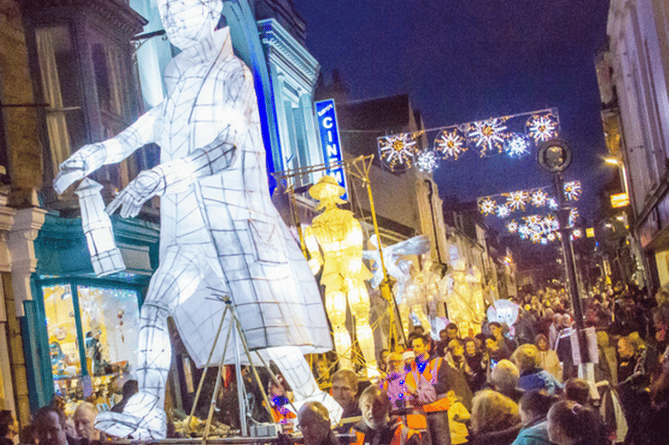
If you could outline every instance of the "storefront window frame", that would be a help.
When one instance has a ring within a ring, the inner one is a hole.
[[[64,286],[69,285],[72,296],[72,302],[74,314],[81,372],[74,377],[80,377],[82,385],[90,384],[90,376],[87,367],[83,365],[86,361],[86,352],[79,300],[78,286],[84,286],[107,289],[130,290],[136,292],[138,308],[140,312],[144,301],[147,285],[107,279],[99,279],[87,277],[36,277],[33,281],[38,311],[41,346],[41,356],[38,362],[45,363],[51,363],[48,335],[48,328],[46,318],[43,287],[57,285]],[[49,402],[55,393],[53,384],[54,378],[51,366],[42,366],[42,382],[50,382],[49,388],[51,392],[47,398]]]

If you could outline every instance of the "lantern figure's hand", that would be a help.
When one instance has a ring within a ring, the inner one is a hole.
[[[133,217],[138,215],[144,203],[152,197],[163,193],[165,189],[165,181],[164,176],[161,171],[154,169],[141,172],[134,180],[130,182],[126,188],[120,192],[118,196],[108,205],[106,210],[110,215],[120,208],[120,216],[125,218],[129,217]]]

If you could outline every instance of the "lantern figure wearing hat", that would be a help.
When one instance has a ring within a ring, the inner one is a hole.
[[[346,190],[338,184],[335,178],[326,175],[320,178],[318,182],[309,189],[309,194],[320,203],[318,209],[324,209],[322,213],[313,220],[312,227],[308,230],[307,245],[311,258],[309,262],[314,275],[323,267],[321,282],[325,287],[325,301],[326,311],[334,332],[335,349],[340,358],[340,368],[352,368],[351,357],[351,337],[346,328],[346,311],[349,304],[354,319],[357,339],[366,362],[368,375],[377,375],[374,341],[369,321],[370,303],[365,281],[374,277],[363,263],[363,236],[361,226],[350,211],[338,208],[337,205],[346,202],[340,198]]]

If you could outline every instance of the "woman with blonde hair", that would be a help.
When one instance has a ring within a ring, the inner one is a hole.
[[[513,400],[496,391],[490,390],[482,390],[476,394],[473,400],[473,404],[471,416],[471,432],[473,436],[469,438],[472,445],[510,445],[515,439],[522,426],[518,406]]]

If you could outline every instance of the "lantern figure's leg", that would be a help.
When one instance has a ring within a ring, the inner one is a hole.
[[[205,256],[201,250],[190,252],[175,247],[168,251],[151,280],[145,301],[141,308],[138,341],[138,368],[134,374],[138,382],[139,392],[130,398],[122,413],[105,412],[98,415],[96,419],[96,427],[114,436],[125,437],[131,435],[136,439],[165,439],[166,423],[166,416],[163,408],[166,382],[171,360],[171,345],[167,322],[167,318],[180,302],[184,301],[194,293],[203,278],[203,274],[211,270],[203,260]]]
[[[346,317],[347,299],[345,294],[340,291],[330,291],[326,289],[325,298],[325,308],[333,330],[334,343],[335,349],[339,357],[339,361],[340,369],[352,369],[352,363],[350,359],[351,355],[351,338],[349,333],[346,328]]]
[[[368,377],[377,377],[379,373],[376,365],[375,344],[371,327],[369,321],[369,315],[370,305],[369,296],[366,288],[364,282],[355,280],[347,279],[347,284],[349,289],[348,298],[351,307],[355,322],[356,330],[356,337],[366,362],[367,373]]]

